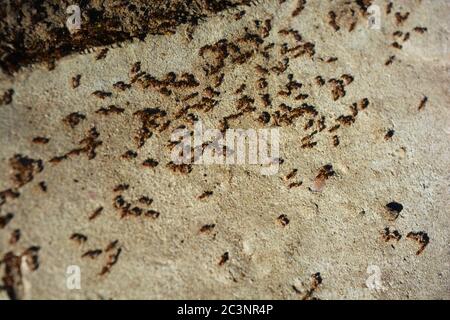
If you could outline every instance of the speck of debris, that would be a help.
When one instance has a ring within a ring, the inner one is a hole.
[[[40,183],[38,184],[40,188],[43,192],[47,192],[47,183],[44,181],[40,181],[42,182],[38,182]]]
[[[397,219],[400,213],[403,209],[403,205],[397,202],[394,201],[387,204],[386,205],[387,210],[390,215],[392,220],[393,220]]]
[[[290,221],[287,216],[288,215],[282,214],[277,218],[277,220],[281,225],[282,226],[284,227],[288,225]]]

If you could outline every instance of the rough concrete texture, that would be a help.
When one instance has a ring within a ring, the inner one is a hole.
[[[381,30],[370,30],[362,1],[270,1],[219,13],[196,26],[190,39],[187,26],[179,26],[174,35],[150,35],[144,40],[109,49],[104,58],[97,60],[98,52],[64,57],[51,72],[41,65],[29,67],[12,76],[0,76],[0,141],[0,247],[3,288],[0,298],[63,299],[158,299],[179,298],[202,299],[450,299],[448,179],[449,175],[449,21],[449,1],[394,1],[391,10],[387,1],[374,1],[381,7]],[[181,124],[191,128],[194,118],[201,119],[207,128],[280,128],[282,162],[278,175],[262,176],[258,166],[195,165],[182,167],[170,166],[170,133]],[[81,290],[69,290],[66,285],[67,267],[78,264],[81,271]],[[368,287],[371,270],[380,270],[382,287],[379,291]]]

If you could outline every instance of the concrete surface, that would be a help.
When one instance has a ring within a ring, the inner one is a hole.
[[[104,59],[95,60],[96,52],[63,58],[51,72],[39,64],[18,72],[14,77],[0,76],[0,93],[14,89],[10,104],[5,98],[0,108],[0,190],[6,190],[0,200],[0,257],[4,257],[0,272],[6,290],[0,291],[0,298],[47,299],[219,299],[450,299],[449,202],[449,50],[449,1],[393,1],[392,13],[386,14],[387,1],[375,1],[381,8],[381,30],[369,29],[361,6],[343,1],[309,1],[297,16],[291,16],[299,2],[270,0],[254,6],[228,11],[207,19],[195,28],[190,40],[187,26],[180,26],[174,35],[154,36],[110,49]],[[237,101],[245,96],[253,98],[252,109],[228,124],[233,128],[273,128],[277,111],[290,114],[282,104],[295,108],[304,103],[314,106],[318,115],[306,114],[280,125],[282,162],[278,175],[262,176],[258,166],[193,165],[190,174],[175,173],[170,167],[169,133],[182,124],[192,127],[188,117],[175,117],[183,106],[200,102],[203,96],[217,101],[212,110],[190,109],[208,128],[219,127],[224,116],[236,113]],[[179,80],[183,73],[193,74],[199,85],[194,87],[146,84],[142,77],[123,92],[112,87],[119,81],[130,84],[130,68],[140,60],[141,70],[160,80],[173,71]],[[151,129],[154,133],[139,149],[135,138],[143,124],[135,112],[147,108],[158,108],[167,112]],[[223,58],[223,82],[215,88],[217,74],[205,74],[204,69],[220,62],[211,51],[199,56],[201,47],[216,43],[225,38],[229,56]],[[81,268],[81,290],[67,289],[67,268],[73,264]],[[155,212],[122,216],[116,196],[120,195],[132,206]],[[346,94],[334,100],[332,91],[343,75],[351,75],[354,81],[343,85]],[[284,42],[289,48],[313,42],[314,50],[294,58],[295,52],[283,52]],[[335,174],[320,182],[316,178],[321,168],[330,163]],[[74,111],[86,116],[72,127],[62,120]],[[423,232],[430,240],[419,255],[420,244],[410,232]],[[125,109],[122,113],[100,114],[95,110],[112,105]],[[232,43],[252,56],[240,64]],[[302,87],[286,94],[289,73]],[[398,216],[385,207],[394,201],[404,206]],[[302,138],[315,131],[312,148],[303,147]],[[268,125],[257,120],[264,110],[272,116]],[[102,99],[91,93],[99,89],[113,94]],[[410,13],[407,19],[399,24],[394,13]],[[285,71],[276,69],[285,57],[290,57]],[[271,106],[264,106],[262,94],[271,94]],[[303,39],[298,41],[293,33],[279,31],[285,29],[297,30]],[[73,88],[71,78],[81,74],[79,87]],[[122,155],[130,149],[138,156],[127,160]],[[142,165],[147,158],[159,162],[155,167]],[[251,37],[245,37],[245,28],[263,42],[259,44]],[[338,31],[334,29],[329,11],[335,12]],[[268,75],[259,75],[256,65],[269,69]],[[151,205],[138,201],[143,195],[153,199]],[[128,190],[114,191],[119,184],[129,184]],[[194,92],[200,94],[185,103],[183,98]],[[264,77],[269,85],[261,89],[259,79]],[[294,168],[298,170],[294,178],[285,178]],[[243,93],[235,93],[242,83],[247,85]],[[266,19],[271,20],[271,30],[264,30]],[[346,123],[335,119],[353,114]],[[323,87],[316,83],[317,75],[325,80]],[[360,105],[364,97],[370,102],[366,109]],[[304,100],[295,100],[300,93],[310,95]],[[49,160],[64,155],[68,158],[58,162]],[[328,130],[338,123],[342,124],[334,133]],[[236,15],[241,9],[247,12],[239,20]],[[212,85],[217,96],[204,89]],[[103,210],[95,217],[90,216],[101,206]],[[302,182],[301,186],[288,187],[291,182]],[[212,191],[212,195],[198,199],[206,191]],[[323,185],[318,192],[311,192],[319,183]],[[391,237],[382,236],[388,226]],[[395,55],[393,63],[386,65],[388,58]],[[396,40],[401,49],[391,46]],[[172,92],[164,95],[163,86]],[[172,120],[164,131],[163,123]],[[382,283],[375,289],[370,283]]]

